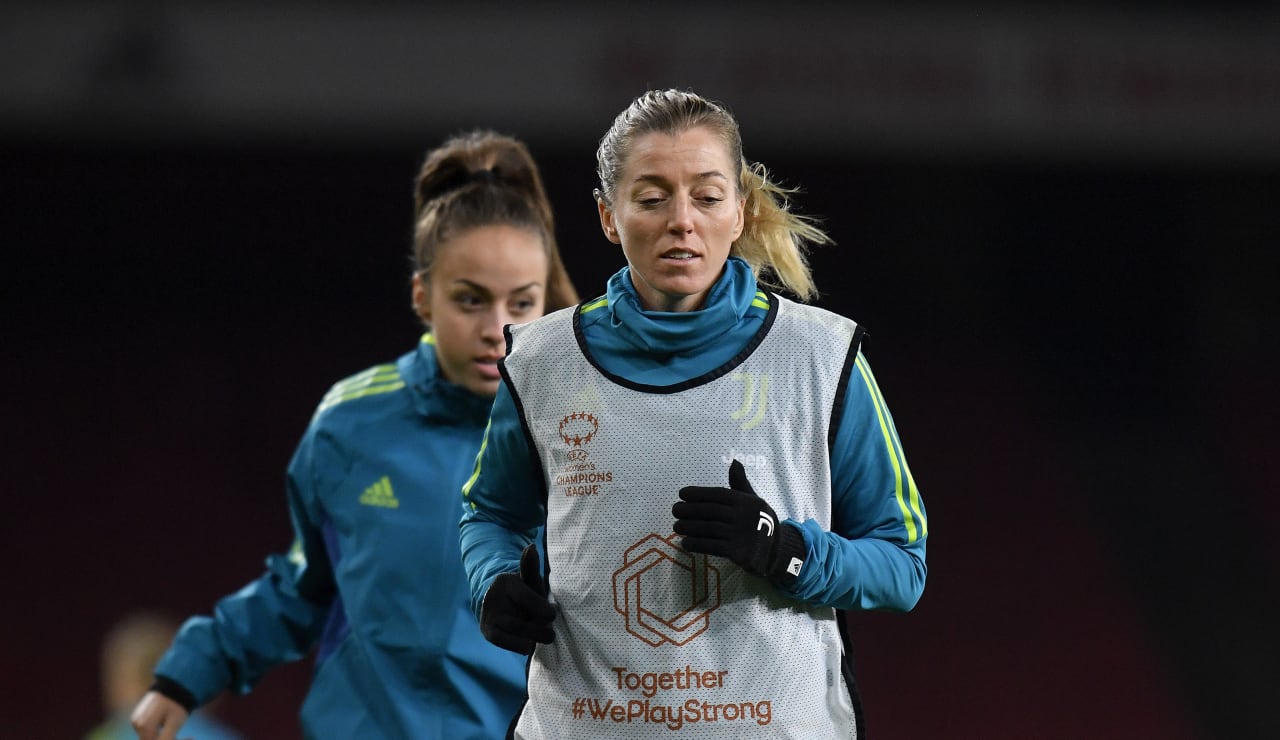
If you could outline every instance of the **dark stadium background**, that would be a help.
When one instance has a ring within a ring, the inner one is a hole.
[[[997,3],[963,14],[932,3],[857,12],[821,4],[709,6],[692,19],[715,30],[704,48],[684,4],[658,3],[643,22],[570,3],[536,22],[566,25],[565,39],[525,31],[526,9],[498,2],[448,12],[444,31],[419,6],[389,1],[364,9],[339,3],[207,6],[194,3],[18,4],[0,15],[0,208],[3,212],[3,478],[11,512],[0,527],[7,572],[0,621],[0,700],[7,738],[77,738],[99,719],[97,648],[110,623],[137,608],[196,614],[258,574],[264,556],[290,544],[282,471],[317,401],[332,381],[409,349],[420,331],[407,303],[410,184],[422,153],[450,133],[479,124],[525,137],[545,171],[570,269],[584,297],[596,296],[622,256],[600,236],[591,197],[595,142],[618,110],[647,87],[687,86],[730,104],[740,116],[749,156],[800,188],[798,208],[822,217],[839,244],[812,254],[823,305],[856,318],[871,330],[866,346],[929,510],[928,588],[912,614],[857,614],[855,661],[874,740],[1076,738],[1274,738],[1280,658],[1276,286],[1280,273],[1280,14],[1275,3],[1074,5],[1044,16]],[[249,696],[220,702],[220,715],[253,738],[294,738],[308,663],[275,671]],[[849,44],[770,44],[770,33],[800,24],[837,37],[849,23]],[[246,40],[200,74],[198,30]],[[582,72],[530,85],[544,64]],[[342,19],[358,18],[346,48],[331,42]],[[319,71],[252,75],[253,64]],[[423,23],[420,34],[392,30],[402,16]],[[377,64],[385,35],[404,45]],[[239,108],[196,106],[203,94]],[[1048,61],[1033,52],[1050,41],[1059,54]],[[1008,60],[1038,60],[1038,70],[1010,68]]]

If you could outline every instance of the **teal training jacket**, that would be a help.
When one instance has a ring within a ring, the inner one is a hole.
[[[432,337],[427,334],[417,348],[390,364],[376,366],[335,384],[321,402],[287,469],[288,500],[296,536],[291,552],[268,558],[266,574],[218,602],[213,615],[189,619],[156,669],[157,678],[178,683],[202,705],[224,689],[246,694],[270,668],[317,651],[312,685],[300,714],[305,738],[465,739],[502,737],[524,697],[524,659],[484,641],[469,605],[469,591],[458,553],[459,490],[471,472],[489,412],[490,402],[446,381],[438,374]]]
[[[926,579],[927,518],[923,501],[907,463],[893,420],[865,357],[859,351],[852,357],[836,430],[830,441],[833,506],[831,531],[825,531],[814,521],[788,522],[802,531],[807,551],[804,570],[787,591],[790,596],[806,603],[846,610],[911,610],[920,598]],[[635,383],[670,386],[708,373],[736,356],[761,327],[770,305],[770,296],[759,288],[747,262],[731,256],[701,310],[676,313],[643,311],[626,267],[609,279],[606,295],[580,305],[577,327],[592,360],[603,370]],[[536,539],[537,529],[545,520],[545,481],[511,393],[504,382],[494,400],[490,426],[472,478],[463,489],[462,549],[476,612],[496,575],[515,570],[522,546]],[[673,504],[678,492],[664,492]]]

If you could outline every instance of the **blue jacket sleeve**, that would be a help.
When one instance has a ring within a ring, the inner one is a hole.
[[[314,460],[317,441],[313,427],[302,440],[290,464],[287,479],[290,512],[295,532],[295,542],[289,554],[269,556],[265,573],[236,592],[219,600],[211,616],[194,616],[185,623],[154,672],[177,683],[188,690],[201,706],[226,689],[246,694],[266,672],[276,665],[305,657],[318,638],[323,627],[334,592],[333,577],[320,526],[320,514],[314,494]]]
[[[826,531],[815,521],[789,522],[803,531],[807,553],[805,565],[789,591],[792,596],[808,603],[844,609],[910,610],[921,597],[926,577],[925,546],[928,531],[924,505],[909,469],[893,421],[865,358],[859,351],[849,380],[831,454],[833,497],[832,531]]]
[[[512,397],[504,382],[499,388],[472,476],[463,487],[463,511],[459,534],[463,565],[469,582],[472,608],[478,619],[484,595],[497,575],[518,570],[520,552],[536,539],[538,528],[546,523],[545,486],[541,466],[524,432],[522,422]]]

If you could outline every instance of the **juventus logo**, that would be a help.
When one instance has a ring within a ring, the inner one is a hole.
[[[773,537],[774,529],[774,522],[772,517],[767,512],[761,511],[759,514],[759,520],[757,524],[757,532],[767,527],[766,536]]]
[[[755,428],[763,421],[767,404],[769,379],[767,375],[752,373],[734,373],[730,377],[743,383],[744,396],[741,407],[730,415],[732,419],[741,423],[741,429],[748,430]],[[751,413],[754,406],[754,414]]]

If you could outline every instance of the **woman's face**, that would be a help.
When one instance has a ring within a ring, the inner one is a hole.
[[[416,311],[432,329],[439,368],[446,379],[484,397],[494,396],[501,381],[496,362],[505,355],[504,325],[530,321],[542,315],[549,265],[540,234],[532,230],[505,225],[488,225],[465,230],[439,245],[429,276],[414,275],[413,298]]]
[[[696,127],[676,134],[648,133],[635,138],[631,154],[621,167],[612,209],[598,201],[602,229],[611,242],[620,244],[631,270],[632,282],[646,310],[683,311],[698,310],[725,265],[732,244],[742,232],[744,199],[737,192],[737,168],[724,141],[707,127]]]

